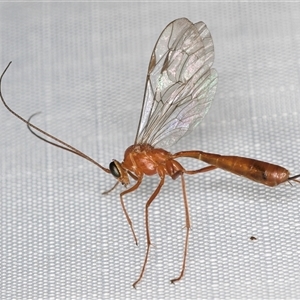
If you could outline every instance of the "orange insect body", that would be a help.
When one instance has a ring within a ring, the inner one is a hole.
[[[124,203],[124,195],[135,191],[141,183],[144,175],[150,176],[158,174],[160,180],[158,185],[147,201],[145,207],[145,220],[147,248],[143,265],[138,279],[133,283],[133,288],[142,279],[148,259],[151,243],[149,227],[149,207],[160,191],[167,174],[173,179],[180,177],[181,181],[185,213],[185,222],[186,234],[182,266],[179,276],[170,281],[173,283],[180,280],[184,275],[187,253],[190,226],[190,222],[184,175],[191,175],[206,172],[219,168],[269,186],[274,186],[291,180],[299,182],[297,179],[300,175],[289,177],[289,171],[282,167],[268,163],[252,159],[234,156],[225,156],[197,151],[183,151],[173,154],[163,149],[171,146],[194,129],[205,116],[210,106],[215,94],[217,82],[217,72],[212,67],[214,56],[213,42],[209,31],[203,22],[193,23],[183,17],[171,22],[160,35],[152,53],[148,69],[142,110],[136,137],[134,144],[125,151],[124,159],[122,163],[115,160],[111,162],[108,169],[77,149],[42,130],[31,123],[31,118],[27,121],[11,109],[4,100],[1,90],[2,79],[10,64],[10,62],[0,77],[0,96],[3,103],[8,110],[18,118],[27,124],[29,130],[35,135],[46,142],[80,156],[95,164],[105,172],[110,173],[117,179],[117,183],[107,193],[114,189],[119,182],[127,188],[120,195],[120,200],[125,216],[130,227],[136,244],[137,240],[132,223]],[[192,158],[206,162],[209,166],[196,170],[186,170],[176,159],[182,157]],[[40,132],[58,143],[47,140],[34,132],[32,128]],[[130,182],[129,176],[134,180],[133,186],[127,187]]]
[[[118,164],[119,168],[124,168],[119,180],[122,184],[127,185],[129,181],[123,171],[129,171],[138,177],[142,174],[149,176],[157,174],[166,174],[175,179],[181,174],[186,172],[179,162],[176,161],[175,158],[183,157],[199,159],[210,165],[246,178],[251,180],[271,187],[276,186],[289,180],[290,171],[280,166],[254,159],[236,156],[228,156],[204,152],[202,151],[182,151],[173,155],[164,149],[156,148],[148,144],[139,144],[137,145],[132,145],[125,151],[124,160],[121,164],[116,161],[113,161]]]

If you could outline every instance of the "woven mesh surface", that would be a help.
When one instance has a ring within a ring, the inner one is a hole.
[[[0,134],[1,254],[1,299],[53,299],[170,298],[174,299],[213,298],[300,298],[299,251],[300,219],[300,186],[296,184],[269,188],[218,170],[186,178],[192,226],[185,278],[180,283],[171,285],[169,280],[180,273],[184,239],[184,210],[180,182],[167,179],[162,191],[150,208],[150,226],[153,244],[144,278],[135,291],[131,286],[140,272],[145,252],[144,205],[158,183],[158,177],[146,178],[138,191],[127,196],[125,201],[139,240],[139,247],[135,245],[121,208],[118,195],[122,187],[106,196],[100,194],[114,185],[114,179],[83,159],[39,141],[29,133],[25,125],[11,115],[2,106],[0,110],[1,126]],[[212,33],[216,53],[215,66],[219,74],[218,90],[213,104],[203,123],[189,136],[169,150],[173,151],[197,149],[214,153],[247,156],[283,165],[294,175],[300,172],[299,154],[300,140],[300,4],[256,3],[187,3],[8,3],[0,5],[1,70],[12,59],[12,64],[3,81],[3,91],[6,101],[25,118],[38,111],[43,112],[34,119],[35,124],[86,153],[105,166],[114,158],[121,161],[125,150],[134,140],[142,101],[144,82],[151,51],[160,33],[169,22],[180,17],[188,17],[192,22],[204,21]],[[185,166],[192,169],[204,165],[197,162],[183,161]],[[254,235],[258,240],[249,240]]]

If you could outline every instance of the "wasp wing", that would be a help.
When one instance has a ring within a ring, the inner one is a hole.
[[[171,22],[163,31],[157,41],[150,59],[146,83],[143,104],[135,144],[150,144],[153,146],[165,148],[170,146],[175,143],[199,124],[207,112],[211,104],[216,90],[217,78],[217,72],[211,68],[214,60],[214,50],[212,38],[209,31],[203,22],[193,24],[188,19],[182,18]]]

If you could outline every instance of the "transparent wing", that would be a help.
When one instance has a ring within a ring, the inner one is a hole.
[[[145,143],[164,148],[169,147],[197,126],[206,114],[211,104],[216,90],[217,80],[217,72],[211,68],[214,60],[214,50],[212,38],[205,24],[201,22],[194,24],[187,19],[183,18],[171,22],[164,30],[161,34],[154,48],[149,64],[143,103],[135,144],[140,143],[145,144]]]

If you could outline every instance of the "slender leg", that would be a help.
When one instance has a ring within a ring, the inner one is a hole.
[[[102,194],[105,195],[109,194],[110,192],[116,188],[119,183],[119,181],[117,181],[112,188],[108,190],[103,192]]]
[[[185,169],[184,173],[190,175],[194,175],[194,174],[206,172],[211,171],[217,168],[217,167],[211,165],[197,170],[186,171]]]
[[[126,217],[128,223],[131,229],[136,245],[138,244],[137,238],[134,231],[133,227],[132,222],[127,212],[124,202],[123,197],[124,195],[134,191],[138,188],[142,181],[143,176],[141,174],[141,176],[137,178],[137,182],[130,188],[126,190],[121,193],[120,194],[120,199],[123,211]]]
[[[192,175],[209,171],[216,169],[218,167],[212,166],[208,166],[203,168],[195,170],[186,170],[182,167],[183,168],[179,170],[173,174],[171,176],[174,181],[176,179],[184,173],[190,175]]]
[[[149,208],[151,204],[156,197],[159,192],[160,192],[162,185],[163,187],[165,175],[163,174],[159,176],[161,177],[161,179],[156,189],[147,202],[145,208],[145,214],[146,232],[147,244],[147,248],[143,265],[141,272],[137,280],[133,283],[133,287],[136,288],[137,283],[142,279],[144,273],[148,258],[151,243],[150,239],[149,222]]]
[[[171,282],[172,283],[174,284],[175,282],[180,280],[183,277],[185,269],[188,245],[189,232],[191,225],[189,214],[188,204],[187,199],[186,193],[185,182],[183,174],[181,176],[182,187],[184,202],[185,211],[186,225],[186,236],[184,250],[183,260],[181,273],[180,273],[179,277],[172,279]]]

